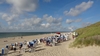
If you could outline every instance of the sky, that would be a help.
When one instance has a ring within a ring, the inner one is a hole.
[[[92,24],[97,22],[100,21],[100,0],[0,0],[0,32],[45,32],[62,31],[73,31],[79,28],[85,27]]]

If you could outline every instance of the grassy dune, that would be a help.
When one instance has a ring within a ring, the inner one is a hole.
[[[86,27],[82,28],[76,30],[75,32],[79,33],[79,35],[73,43],[72,46],[82,46],[95,45],[100,45],[100,21],[96,23]]]

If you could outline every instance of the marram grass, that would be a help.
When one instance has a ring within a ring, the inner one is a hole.
[[[78,29],[74,32],[77,32],[79,35],[78,36],[71,46],[77,47],[80,46],[84,46],[95,45],[99,45],[100,47],[100,22],[98,22],[96,23],[91,25],[83,28]]]

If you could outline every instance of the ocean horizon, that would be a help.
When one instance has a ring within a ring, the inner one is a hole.
[[[0,38],[4,38],[13,37],[21,36],[19,37],[23,36],[27,36],[34,35],[45,34],[52,33],[50,32],[0,32]],[[51,32],[54,33],[56,32]]]
[[[0,38],[5,38],[12,37],[16,37],[21,36],[19,37],[23,36],[27,36],[34,35],[44,34],[55,33],[57,32],[0,32]],[[63,32],[64,32],[64,31],[63,30]]]

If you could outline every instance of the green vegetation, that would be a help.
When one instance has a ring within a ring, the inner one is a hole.
[[[74,46],[75,48],[75,46],[79,47],[80,46],[84,46],[95,45],[99,45],[100,47],[100,21],[96,23],[86,27],[78,29],[74,32],[77,32],[79,34],[75,41],[73,42],[72,46]]]

